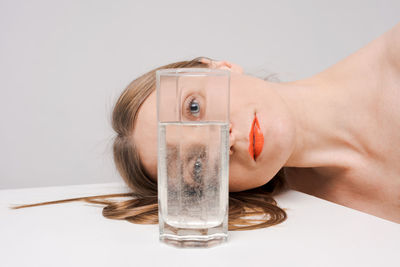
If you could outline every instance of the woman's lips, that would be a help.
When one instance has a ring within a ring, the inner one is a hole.
[[[255,116],[251,126],[251,130],[249,136],[249,140],[250,140],[248,149],[249,153],[255,161],[262,151],[264,142],[264,137],[261,131],[257,117]]]

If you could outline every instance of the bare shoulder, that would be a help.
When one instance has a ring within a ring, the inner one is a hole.
[[[400,223],[400,183],[396,177],[400,177],[390,168],[383,168],[377,167],[377,164],[371,165],[366,162],[347,171],[332,171],[324,167],[320,168],[285,168],[285,177],[290,189],[298,191],[357,210],[395,222]]]

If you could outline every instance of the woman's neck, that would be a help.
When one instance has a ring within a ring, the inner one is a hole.
[[[387,73],[393,73],[394,66],[387,61],[388,54],[389,37],[394,35],[394,30],[392,29],[352,54],[325,70],[307,79],[277,84],[277,92],[287,104],[288,108],[293,115],[296,127],[296,145],[293,152],[285,165],[289,167],[335,167],[346,168],[360,161],[363,155],[367,155],[368,143],[363,127],[370,127],[374,122],[374,111],[377,107],[376,101],[377,97],[382,90],[383,81],[387,80]],[[400,30],[400,24],[396,27]]]
[[[347,114],[352,110],[351,100],[343,89],[337,87],[322,80],[310,79],[279,84],[276,91],[282,98],[286,104],[294,119],[296,134],[295,147],[284,167],[325,167],[344,168],[349,167],[352,158],[354,158],[362,148],[351,131],[353,122]]]

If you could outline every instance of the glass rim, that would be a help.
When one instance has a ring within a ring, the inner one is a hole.
[[[166,69],[161,69],[156,71],[156,75],[159,76],[229,76],[230,74],[230,70],[223,69],[203,68],[170,68]]]

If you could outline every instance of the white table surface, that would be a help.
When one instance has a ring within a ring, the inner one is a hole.
[[[268,228],[245,231],[229,231],[228,243],[209,248],[176,248],[160,242],[158,238],[158,225],[138,225],[124,221],[112,220],[102,217],[101,206],[80,202],[59,204],[14,210],[8,209],[11,204],[23,204],[100,194],[127,192],[127,188],[121,183],[100,184],[0,190],[0,266],[8,267],[15,266],[182,266],[372,266],[400,266],[400,225],[383,219],[354,210],[296,191],[288,191],[275,197],[280,206],[287,209],[288,218],[284,223]]]

